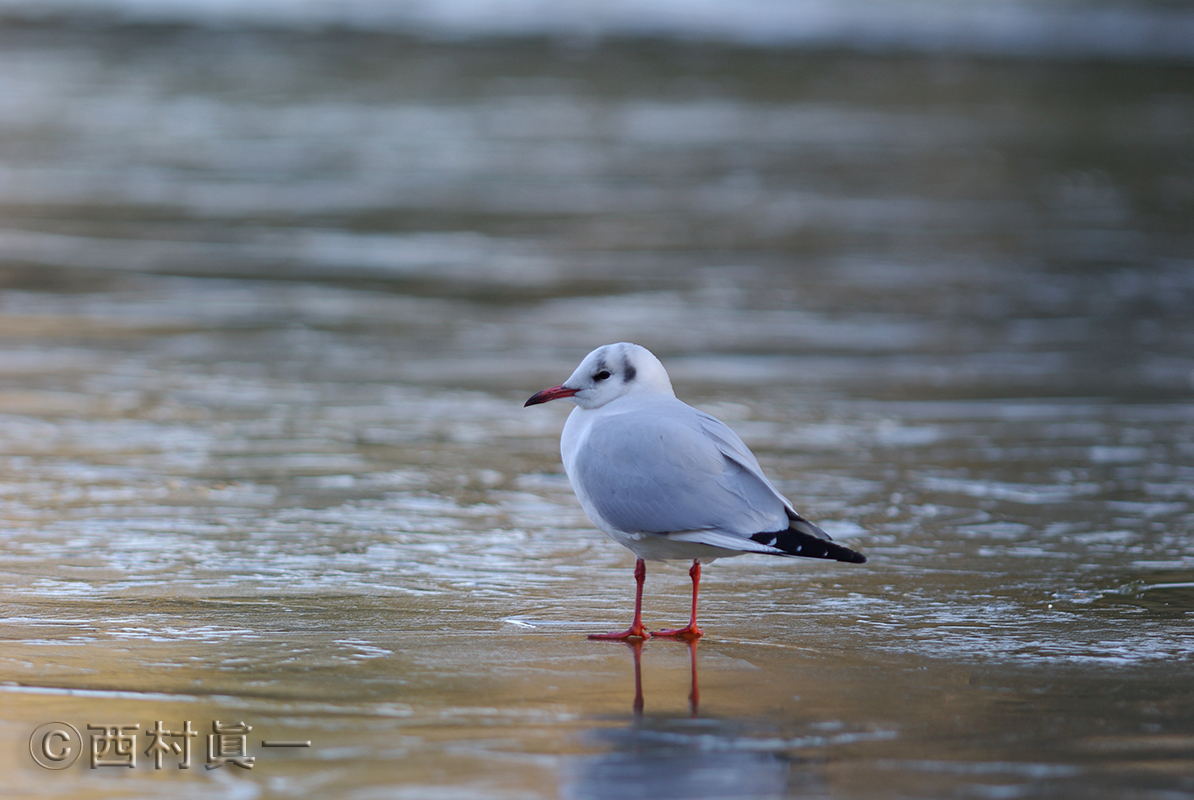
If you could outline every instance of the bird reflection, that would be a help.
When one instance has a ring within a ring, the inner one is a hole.
[[[569,758],[561,775],[559,795],[565,800],[720,800],[731,797],[746,800],[824,793],[816,774],[794,768],[794,761],[780,750],[761,748],[757,739],[749,733],[750,721],[698,717],[699,702],[697,640],[686,641],[690,665],[689,716],[685,720],[666,714],[643,715],[645,704],[642,679],[644,639],[622,642],[631,652],[634,676],[633,723],[624,727],[598,727],[586,734],[585,739],[603,750],[597,754]]]
[[[636,719],[641,718],[645,705],[642,683],[642,653],[645,640],[641,639],[633,639],[624,642],[625,646],[631,650],[633,662],[635,694],[632,708]],[[689,702],[690,717],[697,718],[699,703],[699,694],[697,656],[698,639],[689,639],[684,642],[688,650],[690,663],[690,690],[688,698]]]

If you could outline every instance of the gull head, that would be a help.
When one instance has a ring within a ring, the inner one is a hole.
[[[674,396],[672,385],[663,365],[648,349],[635,344],[623,342],[601,346],[588,354],[570,377],[562,384],[542,390],[528,399],[524,406],[534,405],[557,399],[569,399],[582,409],[595,409],[621,397],[634,394],[663,394]]]

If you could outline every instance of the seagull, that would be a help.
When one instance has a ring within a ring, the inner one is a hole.
[[[566,382],[532,394],[523,407],[565,398],[576,404],[563,429],[560,446],[564,468],[578,500],[595,526],[635,554],[636,597],[633,621],[627,631],[589,635],[590,639],[624,640],[669,637],[692,640],[703,635],[697,624],[697,600],[702,563],[747,553],[827,559],[864,564],[865,556],[832,541],[828,534],[798,514],[791,503],[768,480],[750,449],[725,423],[678,400],[664,366],[647,348],[624,341],[599,347],[587,355]],[[692,605],[688,626],[647,633],[641,617],[646,560],[691,559]]]

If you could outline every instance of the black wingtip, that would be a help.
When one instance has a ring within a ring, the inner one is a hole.
[[[778,549],[787,555],[803,557],[825,559],[857,564],[866,563],[867,559],[864,555],[834,542],[794,528],[790,528],[784,531],[759,533],[749,537],[754,541]]]

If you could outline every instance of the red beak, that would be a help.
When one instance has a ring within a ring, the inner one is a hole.
[[[547,402],[552,400],[574,396],[579,390],[577,389],[567,388],[562,385],[558,385],[543,390],[531,396],[523,406],[526,407]]]

